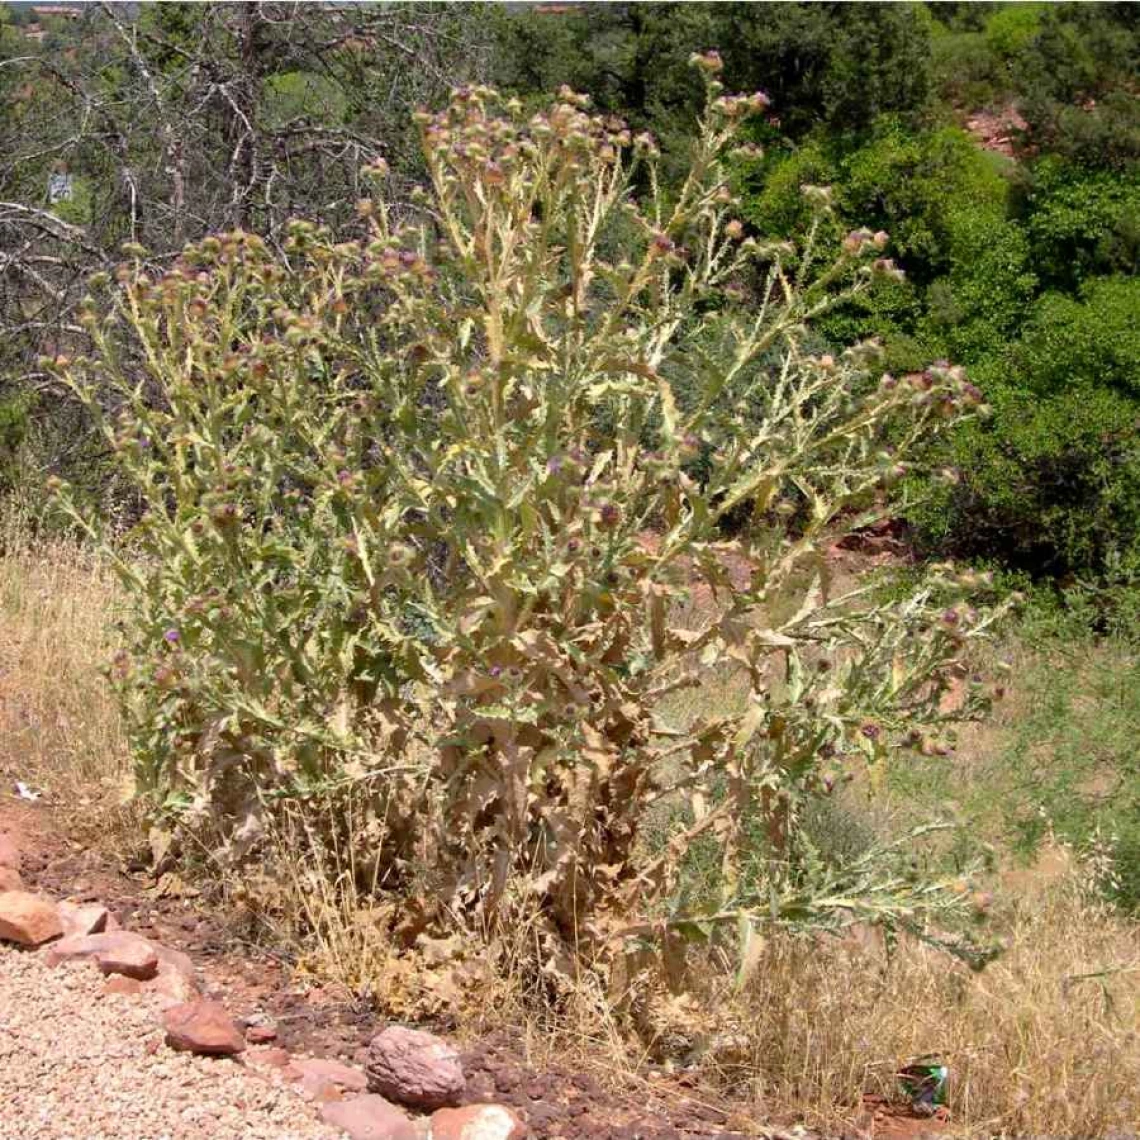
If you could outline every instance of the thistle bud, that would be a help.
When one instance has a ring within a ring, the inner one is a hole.
[[[633,142],[636,150],[650,156],[655,156],[659,154],[659,149],[653,136],[647,132],[642,132],[635,136]]]
[[[389,545],[386,552],[387,565],[394,570],[406,567],[411,563],[414,557],[414,550],[406,544],[397,542]]]
[[[703,53],[693,53],[689,58],[689,64],[709,74],[718,74],[723,68],[723,61],[718,51],[710,50]]]
[[[896,265],[892,259],[886,258],[878,258],[872,264],[872,270],[877,274],[890,280],[901,282],[905,280],[905,273]]]
[[[800,186],[802,196],[812,205],[818,208],[828,208],[832,205],[834,194],[832,187],[807,184]]]
[[[749,142],[740,145],[732,150],[732,156],[739,160],[755,160],[763,157],[764,153],[763,148],[756,144]]]
[[[615,528],[621,520],[622,514],[620,507],[616,504],[611,502],[606,502],[600,508],[598,514],[598,523],[601,528],[607,530],[611,530]]]

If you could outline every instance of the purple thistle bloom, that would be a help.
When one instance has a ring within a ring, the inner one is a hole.
[[[179,642],[181,637],[180,631],[174,627],[165,631],[163,638],[168,644],[175,644]]]

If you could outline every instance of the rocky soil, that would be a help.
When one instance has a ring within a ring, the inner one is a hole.
[[[158,1140],[159,1136],[191,1140],[332,1140],[343,1135],[290,1091],[284,1081],[265,1080],[256,1070],[223,1059],[209,1060],[167,1049],[153,1003],[132,994],[111,993],[91,963],[78,961],[52,968],[41,955],[0,946],[0,1135],[7,1140]]]
[[[192,892],[168,892],[65,836],[44,806],[20,804],[0,797],[0,1140],[307,1140],[621,1140],[809,1140],[816,1135],[798,1128],[741,1128],[747,1106],[723,1104],[682,1071],[625,1086],[568,1064],[532,1067],[519,1040],[507,1031],[462,1043],[414,1027],[387,1024],[382,1012],[352,994],[305,984],[292,976],[287,963],[237,938]],[[908,1140],[941,1131],[940,1122],[891,1120],[876,1112],[869,1129],[856,1129],[849,1137]]]
[[[47,809],[0,800],[0,1133],[3,1140],[160,1140],[344,1137],[367,1140],[736,1140],[745,1133],[726,1130],[728,1115],[689,1093],[682,1082],[647,1097],[643,1089],[623,1092],[575,1069],[536,1071],[507,1033],[461,1046],[413,1027],[389,1026],[378,1011],[337,990],[294,984],[286,964],[233,939],[222,923],[191,897],[166,895],[59,832]]]

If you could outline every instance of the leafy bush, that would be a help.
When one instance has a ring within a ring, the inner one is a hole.
[[[927,281],[947,268],[950,260],[955,216],[968,209],[1005,216],[1009,184],[994,156],[981,151],[964,131],[951,127],[916,133],[897,120],[884,119],[876,124],[875,135],[842,162],[841,191],[846,211],[890,228],[895,250],[908,271]]]
[[[1025,223],[1036,266],[1045,283],[1054,288],[1076,290],[1092,275],[1136,272],[1140,265],[1140,170],[1123,175],[1105,171],[1090,171],[1051,157],[1040,162],[1033,169]]]
[[[633,185],[655,186],[653,146],[611,118],[591,117],[571,91],[533,118],[484,87],[461,90],[443,113],[421,117],[432,188],[414,218],[380,201],[361,203],[367,236],[343,243],[309,223],[296,223],[281,255],[241,232],[192,245],[159,281],[126,263],[107,310],[87,309],[93,356],[55,363],[99,421],[147,511],[133,535],[139,558],[116,557],[135,604],[126,647],[112,666],[134,741],[139,785],[181,827],[225,836],[234,855],[255,844],[274,801],[349,788],[373,797],[376,881],[393,890],[414,882],[439,915],[498,921],[517,882],[546,921],[551,953],[701,920],[840,925],[864,916],[921,929],[930,913],[953,914],[963,898],[860,863],[850,883],[834,868],[820,890],[785,871],[800,812],[862,758],[877,773],[904,738],[942,724],[938,698],[965,644],[983,635],[995,617],[954,602],[955,580],[943,576],[896,603],[831,593],[824,549],[873,514],[876,491],[900,475],[908,449],[978,403],[961,370],[944,365],[899,381],[879,373],[875,343],[817,356],[807,351],[809,322],[896,270],[877,256],[886,236],[852,232],[833,264],[816,265],[814,232],[800,245],[744,241],[723,167],[739,121],[766,100],[719,96],[718,85],[679,193],[634,200]],[[717,668],[739,670],[750,692],[741,710],[666,728],[655,714],[665,695],[696,686]],[[716,837],[722,871],[719,904],[707,914],[663,911],[685,851],[701,836]],[[653,801],[687,802],[692,822],[653,859],[636,860],[642,823]],[[694,629],[673,623],[672,607],[698,585],[717,601]],[[753,833],[764,836],[765,874],[741,874]],[[727,542],[719,524],[747,503],[746,526]],[[704,452],[713,458],[699,483],[688,468]],[[823,225],[828,195],[807,188]]]
[[[1136,279],[1097,279],[1079,300],[1051,293],[1038,300],[1022,337],[985,371],[995,414],[986,425],[972,425],[955,438],[952,457],[962,479],[915,513],[930,541],[963,554],[987,557],[999,550],[1007,564],[1035,575],[1130,575],[1140,566],[1140,379],[1134,315],[1140,300],[1140,283]]]
[[[1032,303],[1037,281],[1032,269],[1029,244],[1023,228],[992,208],[962,205],[948,212],[946,251],[950,262],[946,273],[927,294],[927,312],[918,329],[927,342],[958,358],[979,364],[1001,353],[1015,337]]]
[[[0,398],[0,493],[5,493],[11,490],[19,464],[19,454],[26,437],[28,427],[29,399],[22,394]]]
[[[932,86],[953,106],[963,108],[985,107],[995,102],[1003,89],[1000,62],[982,34],[975,31],[941,31],[932,36],[931,47]]]
[[[1048,4],[1026,3],[1000,5],[986,20],[983,34],[986,43],[998,58],[1007,63],[1028,47],[1039,33],[1042,14],[1048,8]]]

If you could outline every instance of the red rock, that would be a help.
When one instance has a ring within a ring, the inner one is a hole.
[[[103,986],[103,993],[108,994],[135,995],[141,993],[143,983],[136,979],[120,975],[114,975],[107,978]]]
[[[201,996],[200,991],[196,985],[188,982],[184,975],[160,962],[158,972],[155,977],[144,983],[144,989],[155,996],[158,1008],[164,1010],[192,1002]]]
[[[11,890],[0,893],[0,940],[12,941],[24,946],[38,946],[62,935],[63,929],[55,903],[36,895],[22,890]]]
[[[58,908],[65,936],[84,936],[106,932],[109,913],[106,908],[98,904],[82,905],[66,901],[60,901]]]
[[[57,965],[63,961],[81,959],[94,959],[103,974],[118,974],[144,981],[154,977],[158,971],[159,959],[154,945],[141,936],[123,931],[84,936],[69,936],[47,949],[45,956],[49,965]]]
[[[25,890],[25,884],[19,872],[14,868],[0,864],[0,892],[19,891]]]
[[[8,834],[0,832],[0,867],[7,867],[19,871],[21,864],[21,858],[20,853],[14,842]]]
[[[272,1025],[253,1024],[246,1027],[245,1034],[246,1040],[251,1044],[267,1044],[277,1039],[277,1031]]]
[[[244,1039],[223,1006],[216,1002],[201,999],[168,1008],[163,1015],[163,1024],[166,1031],[166,1043],[173,1049],[208,1055],[226,1055],[238,1053],[245,1049]]]
[[[504,1106],[489,1104],[479,1104],[454,1109],[446,1108],[435,1112],[431,1119],[431,1140],[524,1140],[528,1133],[527,1128],[514,1112]]]
[[[343,1091],[336,1085],[326,1080],[309,1075],[294,1083],[294,1088],[304,1099],[320,1104],[344,1100]]]
[[[96,956],[100,970],[106,975],[116,974],[143,981],[155,976],[158,969],[158,959],[152,946],[144,939],[121,931],[110,934],[88,936],[94,938],[107,938],[109,945]]]
[[[363,1092],[367,1089],[367,1078],[362,1071],[332,1059],[318,1058],[294,1058],[292,1065],[303,1075],[310,1074],[332,1082],[345,1090]]]
[[[191,959],[184,953],[156,943],[151,943],[158,958],[158,970],[154,978],[145,983],[144,989],[157,995],[159,1007],[164,1009],[194,1001],[200,994],[196,970]]]
[[[426,1032],[393,1026],[376,1035],[370,1044],[367,1070],[368,1088],[395,1102],[427,1110],[433,1110],[457,1103],[467,1085],[458,1051],[441,1039]]]
[[[347,1132],[351,1140],[417,1140],[418,1132],[409,1118],[397,1107],[378,1095],[365,1095],[347,1100],[336,1101],[325,1104],[321,1111],[322,1118],[328,1123]]]
[[[283,1068],[290,1063],[291,1057],[287,1050],[278,1047],[258,1048],[246,1052],[246,1062],[256,1067],[273,1068]]]
[[[197,973],[192,959],[185,953],[166,946],[160,943],[151,942],[159,961],[160,967],[165,966],[181,975],[196,986],[197,982]]]
[[[284,1071],[284,1075],[298,1086],[299,1091],[308,1099],[319,1101],[339,1099],[343,1091],[354,1092],[364,1092],[367,1087],[367,1079],[362,1071],[330,1059],[295,1057]]]

